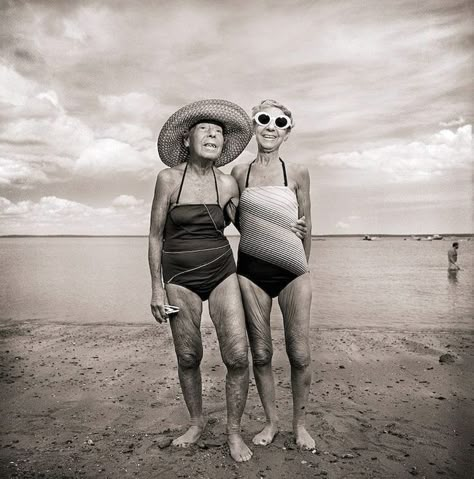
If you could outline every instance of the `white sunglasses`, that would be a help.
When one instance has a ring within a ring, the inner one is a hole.
[[[269,125],[272,121],[276,128],[281,129],[286,129],[291,127],[291,119],[287,116],[283,114],[278,116],[273,117],[267,113],[263,112],[258,112],[253,117],[254,121],[259,125],[264,127]]]

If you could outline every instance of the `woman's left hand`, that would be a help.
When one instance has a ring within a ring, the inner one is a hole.
[[[299,219],[298,219],[296,223],[292,223],[291,228],[298,238],[303,239],[306,237],[307,233],[307,227],[306,223],[305,216],[303,216]]]

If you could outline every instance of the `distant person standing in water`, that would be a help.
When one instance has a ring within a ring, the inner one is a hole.
[[[458,242],[453,242],[452,244],[452,248],[449,249],[448,254],[448,263],[449,261],[448,270],[451,271],[456,271],[460,270],[460,268],[457,264],[457,251],[459,246]]]

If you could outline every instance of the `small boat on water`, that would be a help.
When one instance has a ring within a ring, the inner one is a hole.
[[[366,235],[362,238],[365,241],[373,241],[378,239],[378,237]]]
[[[411,238],[412,240],[419,241],[426,241],[439,240],[443,239],[443,237],[439,235],[418,236],[412,235]]]

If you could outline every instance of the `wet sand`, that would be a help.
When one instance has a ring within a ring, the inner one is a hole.
[[[453,478],[472,477],[474,444],[473,337],[471,332],[408,332],[377,330],[312,330],[313,385],[308,408],[307,423],[316,440],[315,451],[300,451],[295,448],[291,427],[291,393],[282,330],[274,330],[274,365],[281,430],[273,444],[267,447],[251,446],[255,454],[250,462],[238,465],[230,458],[225,441],[224,370],[213,328],[204,328],[203,392],[205,408],[210,420],[200,444],[185,450],[166,445],[185,428],[188,419],[178,382],[173,345],[168,327],[154,325],[96,325],[42,324],[38,321],[20,324],[11,322],[0,326],[0,398],[2,406],[0,478],[42,477],[47,478],[238,478],[371,478],[438,477]],[[264,417],[252,377],[243,425],[244,437],[250,446],[252,436],[262,428]],[[452,354],[454,362],[440,363],[439,358],[446,353]]]

